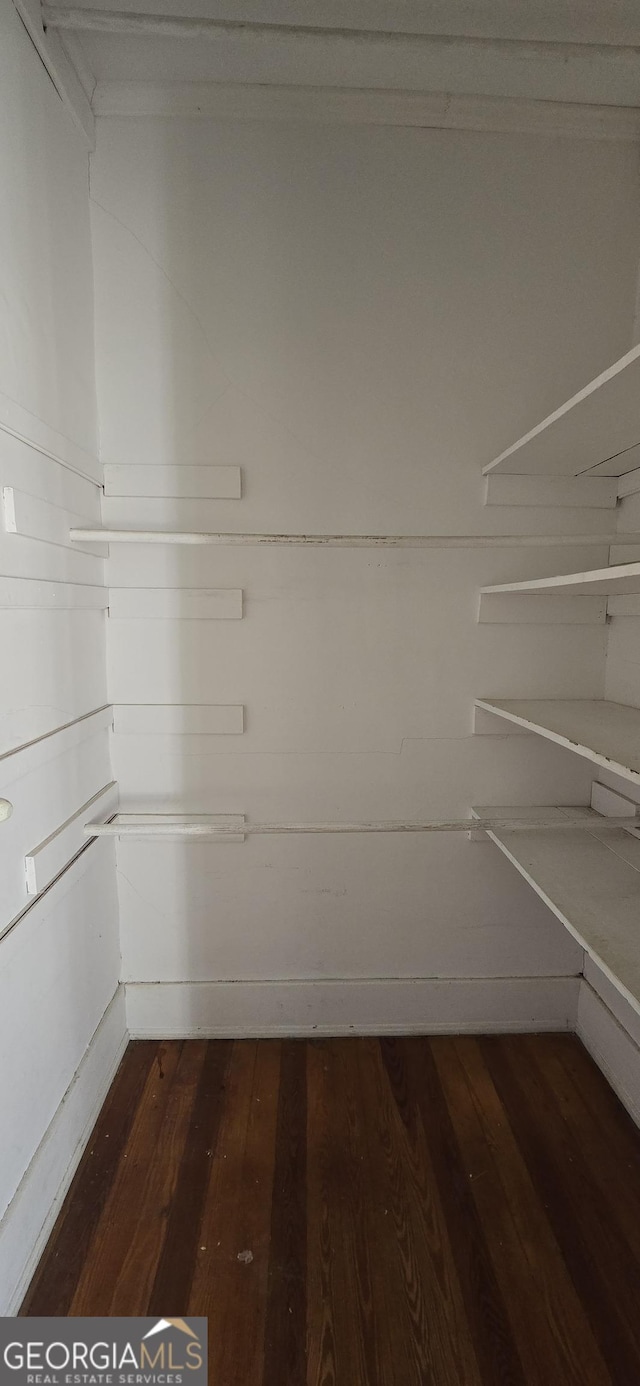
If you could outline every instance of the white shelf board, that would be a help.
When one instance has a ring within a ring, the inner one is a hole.
[[[617,491],[618,499],[622,500],[640,491],[640,466],[633,471],[629,472],[617,480]]]
[[[522,875],[635,1010],[640,1012],[640,842],[620,828],[609,827],[601,816],[586,808],[583,816],[593,821],[593,831],[540,829],[530,832],[488,832],[489,836]],[[476,817],[531,815],[532,820],[557,814],[559,818],[581,814],[577,808],[558,809],[482,806],[472,809]]]
[[[638,466],[638,445],[640,441],[640,345],[635,347],[482,469],[485,475],[497,472],[539,475],[576,476],[599,466],[601,475],[621,475]]]
[[[98,836],[164,838],[203,840],[220,843],[236,843],[245,841],[244,827],[245,821],[244,815],[124,813],[116,814],[111,821],[98,824],[86,823],[84,830],[85,837],[91,837],[95,825]],[[221,829],[226,830],[222,836]]]
[[[554,477],[495,473],[487,476],[485,484],[485,505],[491,507],[519,507],[587,509],[615,509],[620,482],[615,478],[583,476],[575,477]]]
[[[82,518],[66,509],[7,485],[2,491],[4,526],[6,532],[60,547],[69,548],[74,541],[78,548],[94,556],[108,557],[108,549],[99,541],[72,540],[75,531],[69,527],[84,522]]]
[[[514,593],[541,593],[554,592],[575,593],[581,595],[612,595],[640,593],[640,562],[632,562],[602,568],[536,579],[486,586],[480,588],[481,594]]]
[[[508,591],[481,591],[478,610],[478,623],[483,624],[510,624],[521,625],[528,624],[553,625],[557,624],[578,625],[604,624],[606,617],[606,596],[559,595],[546,592],[539,594],[528,592],[520,593]]]
[[[592,762],[635,783],[640,783],[640,709],[606,700],[577,700],[555,699],[523,700],[498,700],[476,699],[476,706],[554,742],[582,756]]]
[[[86,844],[85,823],[87,814],[104,816],[115,812],[118,804],[118,786],[115,781],[111,781],[76,811],[66,822],[61,825],[34,849],[25,855],[26,892],[33,897],[46,887]]]
[[[636,618],[640,617],[640,595],[635,594],[631,595],[610,596],[607,605],[607,614],[611,617],[619,617]]]

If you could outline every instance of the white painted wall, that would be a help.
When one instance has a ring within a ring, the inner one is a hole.
[[[107,702],[104,644],[105,612],[83,605],[103,579],[103,560],[65,547],[8,533],[0,521],[0,794],[14,805],[13,817],[0,826],[0,1017],[2,1141],[0,1145],[0,1313],[15,1312],[37,1254],[111,1076],[125,1037],[124,1010],[118,999],[119,951],[113,848],[92,845],[29,909],[23,858],[111,778],[108,717],[81,719]],[[101,514],[97,456],[87,152],[9,1],[0,0],[0,297],[3,307],[0,334],[0,487],[13,486],[63,512],[80,513],[95,523]],[[87,1050],[98,1031],[97,1047]]]
[[[147,468],[156,490],[156,466],[241,465],[242,501],[108,497],[102,509],[107,525],[278,531],[445,532],[584,530],[585,512],[484,508],[480,466],[628,347],[632,329],[638,219],[637,156],[633,146],[437,131],[214,123],[208,120],[102,119],[91,173],[100,433],[104,463]],[[603,696],[604,626],[477,626],[478,586],[606,561],[607,549],[470,552],[163,549],[113,545],[107,575],[114,588],[243,588],[243,620],[109,619],[109,696],[116,703],[245,704],[243,736],[115,735],[115,768],[125,804],[292,819],[464,815],[473,802],[588,802],[590,772],[573,755],[526,737],[471,734],[474,696]],[[342,982],[341,1022],[377,1026],[416,1023],[408,989],[374,984],[373,979],[478,979],[474,1024],[559,1024],[558,1014],[531,981],[529,1007],[508,1000],[512,977],[570,976],[581,970],[582,953],[490,846],[451,837],[249,839],[243,846],[120,842],[118,849],[123,961],[133,1027],[144,1033],[251,1027],[258,994],[242,983],[287,982],[260,995],[260,1027],[336,1023],[332,987]],[[422,1029],[443,1021],[428,986],[420,995]],[[449,988],[445,1007],[452,1029],[464,1019]],[[564,1023],[575,1020],[575,990],[566,985]],[[371,978],[369,1000],[356,996],[350,983]],[[610,526],[606,512],[591,511],[587,528]],[[308,979],[324,982],[307,1009]]]

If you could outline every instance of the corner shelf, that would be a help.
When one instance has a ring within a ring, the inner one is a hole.
[[[537,828],[531,832],[491,831],[487,834],[599,967],[636,1012],[640,1012],[640,842],[620,828],[608,826],[602,816],[589,809],[534,808],[482,806],[471,810],[478,818],[531,816],[532,820],[581,815],[593,825],[593,829],[558,831]]]
[[[541,699],[537,700],[499,700],[476,699],[476,706],[554,742],[625,779],[640,785],[640,708],[602,700]]]
[[[482,469],[484,474],[501,473],[556,476],[576,476],[585,474],[605,476],[619,476],[640,466],[640,346],[636,346]]]

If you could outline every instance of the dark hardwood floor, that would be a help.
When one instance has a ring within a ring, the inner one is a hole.
[[[640,1378],[640,1135],[575,1037],[563,1036],[426,1039],[131,1043],[22,1309],[28,1315],[206,1315],[209,1319],[210,1386],[587,1386],[638,1386]]]

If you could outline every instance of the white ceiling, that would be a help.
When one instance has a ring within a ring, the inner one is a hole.
[[[100,93],[117,84],[237,84],[245,88],[350,89],[459,95],[640,109],[640,0],[172,0],[83,0],[70,6],[62,0],[50,0],[42,9],[48,33],[60,38],[96,109],[100,109]]]

